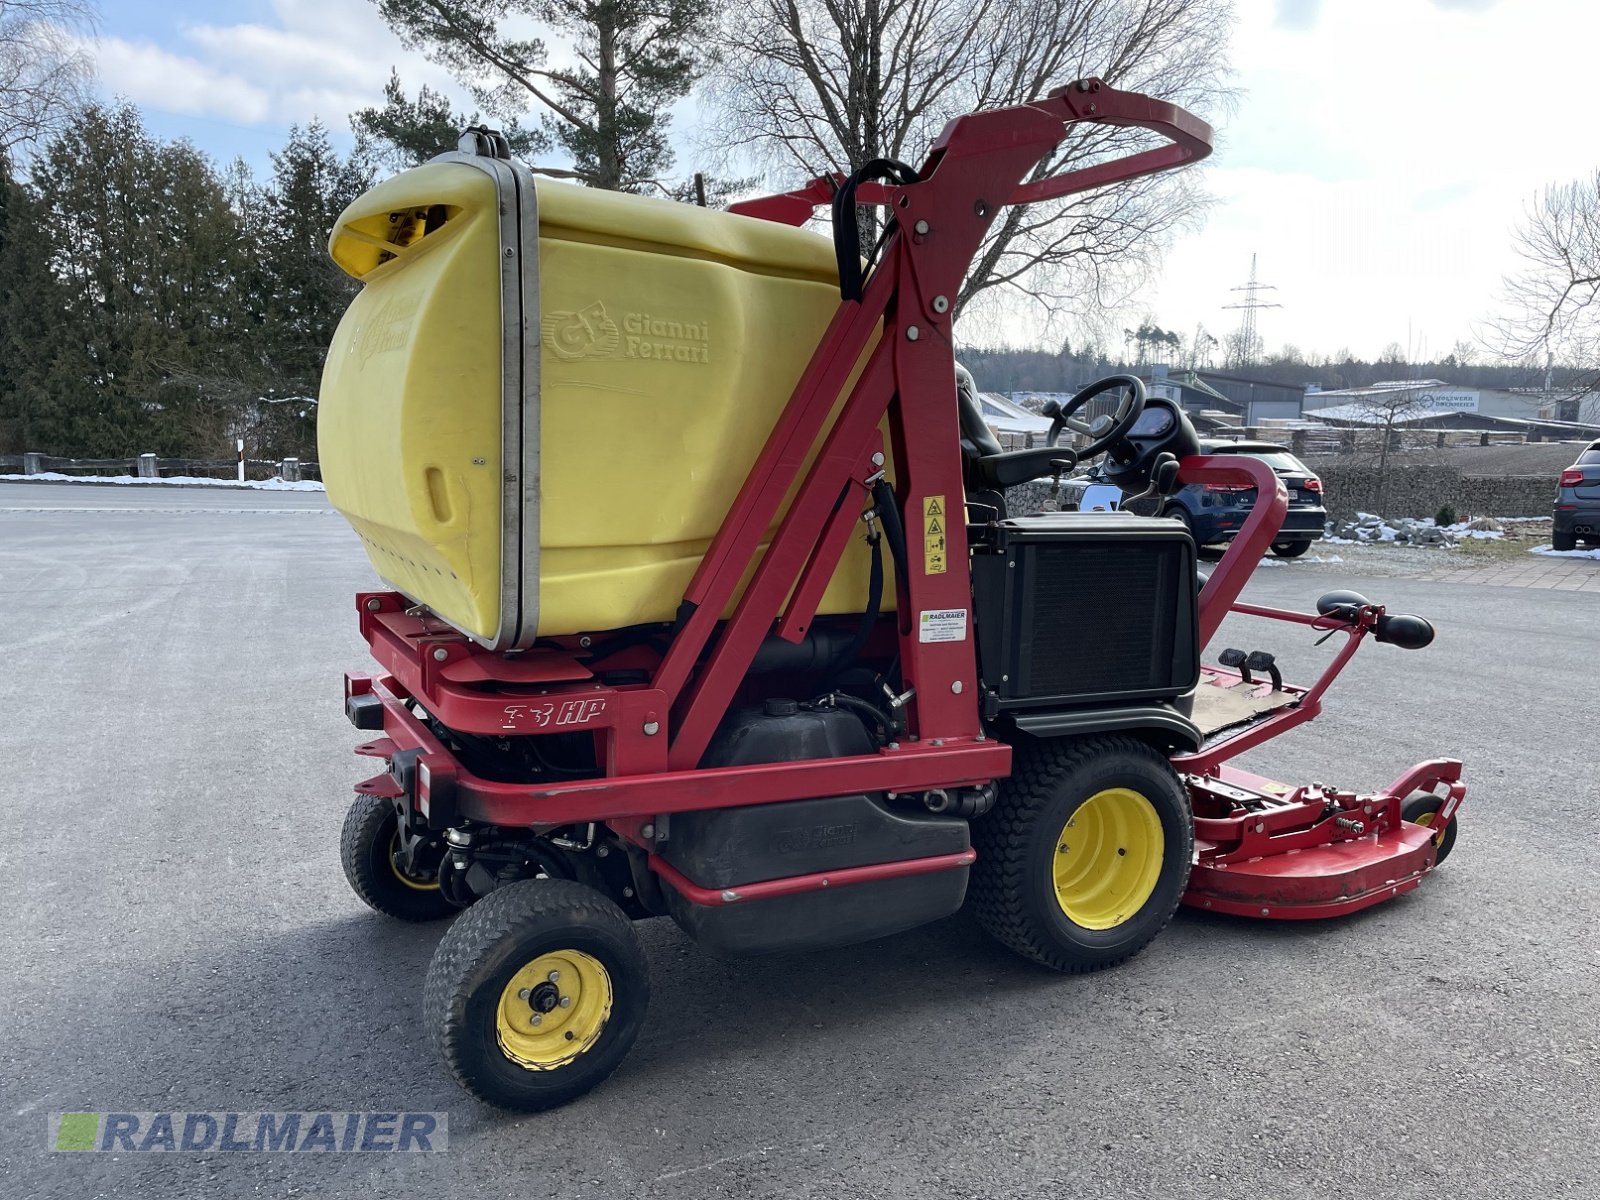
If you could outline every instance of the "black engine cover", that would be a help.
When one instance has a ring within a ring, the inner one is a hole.
[[[1199,673],[1196,550],[1192,539],[1178,522],[1123,513],[1063,513],[1001,521],[992,544],[996,552],[973,556],[977,635],[982,677],[1003,708],[1170,702],[1195,686]]]

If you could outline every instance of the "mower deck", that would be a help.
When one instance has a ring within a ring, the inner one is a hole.
[[[1195,811],[1196,861],[1182,902],[1194,907],[1241,916],[1295,920],[1345,916],[1413,889],[1437,863],[1437,839],[1464,795],[1459,760],[1442,759],[1418,764],[1382,793],[1360,795],[1314,784],[1295,789],[1233,768],[1219,768],[1214,775],[1185,777]],[[1447,784],[1437,828],[1410,823],[1401,817],[1402,800],[1413,791],[1428,792]]]

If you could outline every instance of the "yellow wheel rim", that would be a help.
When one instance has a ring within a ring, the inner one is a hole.
[[[440,885],[436,879],[430,882],[408,875],[402,871],[397,860],[397,856],[400,850],[400,835],[398,827],[391,838],[388,849],[388,859],[392,873],[401,884],[411,889],[421,891],[436,891],[440,889]]]
[[[1437,811],[1431,811],[1418,815],[1411,823],[1428,828],[1432,828]],[[1436,847],[1442,846],[1446,831],[1442,828],[1431,840]]]
[[[1073,813],[1057,837],[1053,861],[1053,884],[1056,898],[1067,918],[1083,928],[1102,930],[1118,926],[1139,912],[1155,890],[1164,860],[1164,838],[1160,817],[1152,803],[1139,792],[1125,788],[1110,788],[1094,794]]]
[[[598,959],[580,951],[562,950],[543,954],[517,971],[502,991],[496,1011],[496,1033],[499,1046],[509,1059],[528,1069],[539,1071],[553,1070],[569,1064],[595,1044],[607,1024],[613,1008],[613,992],[610,975]]]

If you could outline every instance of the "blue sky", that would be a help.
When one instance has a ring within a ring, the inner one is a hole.
[[[1241,101],[1220,132],[1206,181],[1219,200],[1202,229],[1173,245],[1159,278],[1104,323],[1114,329],[1144,313],[1189,335],[1198,323],[1219,337],[1234,326],[1229,287],[1244,281],[1253,252],[1284,307],[1261,315],[1266,344],[1375,356],[1391,341],[1410,346],[1414,356],[1443,355],[1493,313],[1501,276],[1515,267],[1509,236],[1537,189],[1600,167],[1600,139],[1593,133],[1593,46],[1600,42],[1600,6],[1589,0],[1238,0],[1233,57]],[[423,82],[461,96],[444,71],[400,46],[367,0],[105,0],[97,54],[102,89],[139,103],[154,133],[187,137],[223,162],[239,154],[260,169],[292,124],[319,116],[342,137],[348,112],[377,99],[393,65],[411,89]],[[680,107],[680,126],[693,135],[693,100]]]

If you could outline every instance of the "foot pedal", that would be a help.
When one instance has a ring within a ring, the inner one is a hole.
[[[1219,654],[1218,661],[1220,665],[1239,671],[1243,683],[1247,685],[1254,683],[1248,664],[1248,657],[1244,651],[1234,648],[1226,648]]]
[[[1281,674],[1275,663],[1275,658],[1272,654],[1262,651],[1253,651],[1245,660],[1243,676],[1246,682],[1250,682],[1250,671],[1264,671],[1269,675],[1273,691],[1281,691],[1283,686]]]

